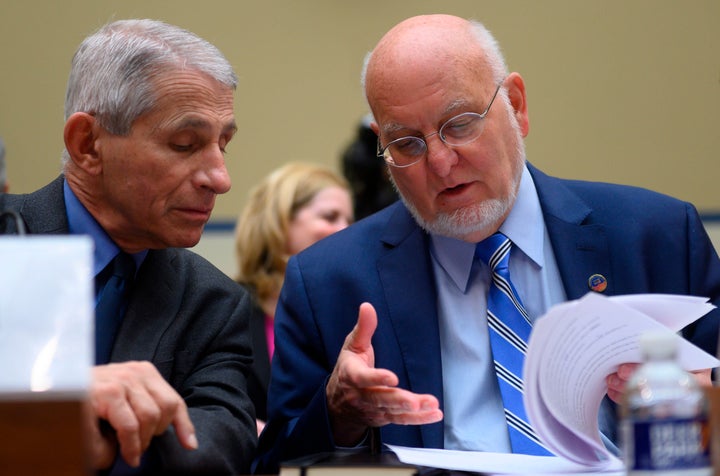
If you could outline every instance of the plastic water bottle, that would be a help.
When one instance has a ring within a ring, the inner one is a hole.
[[[671,332],[658,331],[641,335],[639,343],[644,362],[631,377],[626,387],[625,400],[621,408],[621,431],[625,463],[628,476],[708,476],[712,474],[712,466],[710,458],[710,429],[708,419],[708,403],[704,393],[693,375],[683,370],[676,361],[678,336]]]

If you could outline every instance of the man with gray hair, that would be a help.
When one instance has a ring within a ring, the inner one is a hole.
[[[0,195],[0,209],[15,209],[23,219],[29,234],[89,234],[95,242],[96,324],[96,364],[93,368],[89,396],[92,418],[88,422],[92,468],[118,474],[247,474],[257,440],[254,411],[246,392],[245,373],[253,360],[247,326],[252,307],[248,293],[200,256],[182,248],[196,245],[214,206],[216,196],[228,191],[231,184],[223,156],[237,128],[232,107],[237,78],[227,59],[210,43],[179,27],[152,20],[122,20],[106,25],[83,41],[74,56],[66,94],[63,174],[44,188],[26,195]],[[9,223],[0,233],[13,231]]]

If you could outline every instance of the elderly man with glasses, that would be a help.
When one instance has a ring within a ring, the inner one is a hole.
[[[624,186],[550,178],[526,161],[523,139],[529,132],[528,105],[523,77],[508,70],[494,38],[481,24],[446,15],[410,17],[385,34],[367,59],[363,73],[366,96],[375,120],[372,127],[378,136],[378,154],[385,162],[402,200],[291,258],[276,315],[276,339],[282,343],[275,353],[269,397],[269,418],[254,465],[257,472],[274,471],[280,461],[305,454],[366,445],[374,441],[405,446],[484,451],[548,454],[519,409],[510,409],[505,394],[506,382],[515,377],[521,390],[521,376],[504,375],[495,336],[505,325],[505,314],[495,313],[496,296],[504,294],[510,314],[523,316],[527,328],[554,304],[579,298],[591,290],[610,295],[655,292],[708,296],[716,304],[720,303],[720,263],[693,205],[646,190]],[[718,337],[718,314],[715,310],[684,330],[684,336],[714,355]],[[608,399],[598,415],[608,448],[613,448],[614,411]],[[617,401],[633,365],[629,363],[607,379],[610,399]],[[497,262],[508,263],[512,282],[503,271],[495,271]],[[698,373],[699,379],[709,384],[709,370]],[[510,356],[522,369],[522,353]]]

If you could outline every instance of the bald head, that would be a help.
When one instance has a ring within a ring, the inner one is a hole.
[[[437,14],[412,17],[399,23],[384,35],[366,60],[362,79],[368,101],[372,108],[376,98],[389,95],[397,98],[397,93],[407,88],[410,81],[421,78],[427,83],[447,80],[461,71],[465,73],[470,72],[478,77],[479,81],[487,80],[489,84],[497,83],[508,74],[507,68],[496,41],[487,29],[479,23],[450,15]]]
[[[495,232],[508,214],[514,202],[525,160],[523,139],[529,127],[524,82],[518,73],[509,73],[494,38],[482,24],[449,15],[425,15],[410,18],[398,24],[383,36],[366,60],[363,75],[366,97],[374,118],[371,127],[376,133],[392,179],[405,205],[421,227],[432,233],[476,243]]]

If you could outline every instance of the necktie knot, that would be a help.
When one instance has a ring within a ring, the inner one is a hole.
[[[507,269],[509,260],[509,253],[512,243],[504,234],[497,232],[476,245],[475,255],[486,264],[490,267],[493,272],[499,269]]]
[[[112,262],[112,275],[120,278],[129,279],[135,278],[134,277],[136,269],[135,263],[131,255],[121,251],[115,257]]]

